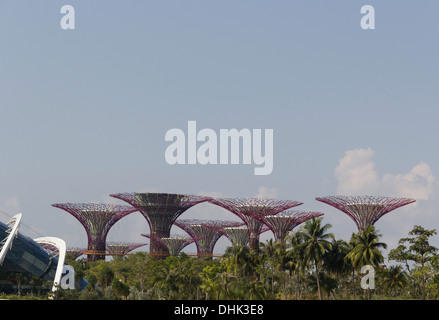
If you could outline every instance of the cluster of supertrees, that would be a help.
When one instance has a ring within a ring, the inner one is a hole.
[[[110,229],[117,221],[134,212],[140,212],[148,222],[150,233],[141,235],[150,239],[150,254],[157,257],[177,256],[188,244],[196,243],[198,257],[212,257],[215,244],[223,234],[231,241],[233,246],[245,245],[254,250],[259,250],[259,236],[270,229],[273,233],[276,241],[284,242],[288,232],[292,231],[295,227],[308,220],[323,215],[323,213],[312,211],[299,211],[291,208],[304,204],[298,201],[257,198],[216,198],[184,194],[158,193],[117,193],[109,196],[122,200],[130,205],[83,203],[60,203],[51,205],[63,209],[74,216],[83,226],[87,234],[88,242],[87,249],[71,249],[70,252],[77,256],[86,254],[89,261],[105,259],[105,255],[122,256],[137,248],[147,244],[137,243],[107,243],[106,239]],[[331,196],[315,198],[319,201],[335,207],[349,216],[356,224],[359,232],[363,231],[368,225],[374,225],[382,216],[399,207],[415,202],[413,199],[372,196]],[[230,221],[187,219],[178,219],[185,211],[202,202],[207,202],[221,207],[236,215],[240,221]],[[173,224],[185,231],[187,235],[171,235],[171,228]]]

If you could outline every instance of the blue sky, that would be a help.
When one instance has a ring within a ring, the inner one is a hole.
[[[82,227],[68,214],[49,205],[58,202],[115,202],[107,194],[132,191],[172,192],[244,197],[260,194],[305,202],[300,209],[322,211],[337,237],[347,239],[356,226],[341,213],[313,199],[318,196],[361,193],[417,197],[417,204],[391,213],[378,222],[377,226],[390,246],[417,224],[432,229],[437,227],[438,183],[436,179],[439,157],[436,146],[439,93],[437,1],[339,1],[155,1],[71,1],[67,2],[0,0],[0,209],[11,214],[24,212],[24,222],[42,234],[64,238],[69,246],[86,246]],[[253,165],[170,166],[165,161],[165,132],[172,128],[186,129],[188,120],[196,120],[199,129],[258,128],[274,130],[274,171],[268,176],[253,176]],[[146,222],[133,215],[109,234],[111,239],[144,241],[138,234],[148,232]],[[232,215],[206,204],[187,211],[182,218],[235,219]],[[373,5],[376,12],[376,30],[360,29],[361,6],[365,4]],[[76,30],[61,30],[61,6],[65,4],[73,5],[76,15]]]

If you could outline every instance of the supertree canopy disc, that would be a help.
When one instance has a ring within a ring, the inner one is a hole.
[[[263,218],[264,223],[268,226],[273,233],[276,241],[284,242],[286,236],[288,232],[293,230],[295,227],[304,222],[315,217],[318,217],[324,214],[319,212],[305,211],[287,210],[275,215],[270,215]]]
[[[84,227],[88,238],[88,245],[87,250],[83,253],[88,255],[88,260],[100,260],[105,259],[106,241],[107,234],[113,225],[122,218],[131,213],[137,211],[137,209],[131,206],[125,206],[113,204],[81,203],[58,203],[51,206],[65,210],[76,218]]]
[[[80,256],[83,255],[86,250],[85,248],[67,248],[66,252],[71,255],[72,255],[73,259],[77,260],[76,259]]]
[[[212,257],[215,244],[223,234],[220,230],[228,226],[234,226],[241,225],[241,222],[233,221],[210,220],[188,219],[178,219],[174,224],[182,229],[188,233],[194,240],[197,247],[197,253],[199,257]]]
[[[372,226],[383,216],[391,211],[416,201],[416,200],[408,198],[385,197],[381,196],[366,196],[335,196],[319,197],[315,199],[332,206],[347,214],[355,223],[359,232],[364,231],[367,226]]]
[[[147,234],[143,234],[141,235],[150,239],[150,240],[155,242],[159,245],[163,247],[166,247],[169,252],[170,257],[171,256],[178,256],[183,249],[190,244],[194,242],[194,240],[192,237],[185,235],[172,235],[169,237],[159,238],[158,236],[154,236]]]
[[[242,225],[244,226],[228,227],[224,228],[222,232],[229,238],[232,243],[233,246],[247,246],[249,241],[249,231],[247,225]]]
[[[249,230],[249,245],[250,249],[257,250],[259,247],[259,236],[261,232],[263,224],[262,218],[269,215],[275,215],[285,210],[302,204],[302,202],[287,200],[283,200],[260,198],[215,198],[208,201],[210,202],[224,208],[233,213],[243,220],[243,221],[247,226]]]
[[[181,236],[172,236],[168,238],[162,238],[161,241],[167,246],[171,256],[178,256],[183,249],[190,244],[194,242],[194,241],[191,237]]]
[[[150,235],[162,238],[169,237],[171,228],[176,219],[187,210],[193,206],[202,202],[209,201],[209,197],[181,194],[159,193],[120,193],[109,195],[112,197],[120,199],[128,203],[140,211],[142,215],[146,218],[150,228]],[[150,246],[150,254],[153,255],[163,256],[170,255],[168,251],[165,247],[157,245],[157,243],[153,241]]]
[[[106,243],[106,249],[113,257],[118,256],[123,256],[138,248],[146,245],[146,243],[130,242],[111,241]]]

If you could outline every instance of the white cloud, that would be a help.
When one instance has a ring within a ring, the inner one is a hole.
[[[375,153],[372,148],[349,150],[339,161],[334,173],[338,183],[337,188],[338,194],[351,195],[364,194],[414,198],[416,202],[397,210],[389,215],[382,218],[376,226],[383,235],[382,241],[389,245],[387,252],[396,247],[400,238],[405,237],[414,225],[420,225],[428,229],[434,229],[437,225],[437,207],[439,203],[439,185],[431,167],[426,162],[421,162],[413,166],[408,172],[395,174],[391,173],[379,174],[373,158]],[[346,217],[334,215],[332,218],[339,231],[355,231],[352,224],[345,224]],[[432,245],[437,245],[438,238],[432,240]]]
[[[409,173],[393,175],[394,174],[384,174],[382,180],[382,189],[389,192],[393,192],[395,195],[414,198],[418,200],[427,200],[430,198],[436,183],[436,179],[429,165],[423,162],[415,166]]]
[[[273,199],[278,197],[278,192],[277,188],[270,188],[262,186],[258,188],[258,194],[255,196],[258,198],[268,198]]]
[[[375,166],[375,164],[372,160],[375,152],[369,148],[367,149],[360,149],[350,150],[346,152],[344,157],[339,160],[339,163],[335,170],[335,175],[338,181],[338,188],[337,190],[338,194],[358,195],[359,194],[372,194],[376,192],[380,185],[379,178]]]
[[[417,200],[428,200],[431,196],[434,190],[437,185],[437,181],[429,165],[424,162],[415,165],[408,173],[394,174],[387,173],[380,177],[377,171],[373,158],[375,152],[370,148],[366,149],[360,149],[350,150],[345,153],[344,157],[339,160],[339,163],[335,170],[335,176],[338,182],[338,186],[337,190],[338,194],[352,195],[367,194],[373,194],[413,198]]]
[[[221,198],[226,197],[222,192],[210,191],[201,191],[197,194],[200,196],[205,196],[213,198]]]

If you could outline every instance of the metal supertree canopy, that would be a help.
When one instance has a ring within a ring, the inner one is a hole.
[[[85,248],[67,248],[67,253],[72,255],[75,260],[80,256],[83,255],[86,250]]]
[[[157,193],[119,193],[109,195],[112,197],[120,199],[128,203],[140,211],[142,215],[146,218],[150,228],[150,234],[162,238],[166,238],[170,236],[170,231],[173,224],[180,215],[193,206],[202,202],[209,201],[209,197],[181,194]],[[157,243],[153,241],[150,246],[150,254],[162,256],[168,254],[167,249],[157,245]]]
[[[247,246],[249,242],[250,233],[248,227],[244,224],[239,226],[233,227],[227,227],[220,231],[221,232],[231,241],[233,246]],[[271,230],[268,226],[264,224],[261,228],[259,235],[263,234],[265,232]]]
[[[39,244],[50,256],[55,257],[59,256],[59,250],[55,245],[47,243],[39,243]]]
[[[110,242],[106,242],[106,249],[113,257],[118,256],[123,256],[138,248],[146,245],[146,243],[130,242],[123,242],[114,241]]]
[[[243,223],[232,221],[210,220],[186,219],[178,219],[174,224],[182,229],[188,233],[195,241],[197,248],[197,253],[199,257],[212,257],[214,247],[216,243],[223,234],[219,230],[228,226],[235,226]]]
[[[205,220],[201,222],[204,226],[212,229],[220,233],[228,238],[233,242],[232,240],[224,230],[227,228],[231,228],[244,226],[247,231],[247,235],[248,233],[248,229],[242,221],[230,221],[210,220]]]
[[[389,212],[406,205],[414,202],[417,200],[406,198],[401,198],[377,196],[328,196],[326,197],[317,197],[316,200],[332,206],[340,210],[349,216],[356,224],[359,232],[364,231],[367,226],[373,225],[383,216]]]
[[[228,227],[224,228],[222,232],[226,235],[227,239],[228,237],[232,243],[233,246],[247,246],[249,241],[249,231],[247,226],[243,224],[243,226],[232,227]]]
[[[147,234],[142,234],[142,236],[144,236],[156,242],[162,246],[164,246],[168,249],[170,256],[178,256],[183,249],[190,244],[194,242],[193,238],[187,235],[171,235],[170,237],[160,238],[156,236],[146,235]]]
[[[318,217],[323,215],[323,213],[317,212],[305,211],[287,210],[275,215],[271,215],[263,217],[263,222],[268,226],[273,233],[276,241],[284,242],[287,234],[290,231],[300,224],[314,217]]]
[[[263,223],[262,218],[269,215],[275,215],[283,211],[302,204],[302,202],[287,200],[283,200],[260,198],[215,198],[208,201],[226,209],[233,213],[243,220],[243,221],[247,226],[249,230],[249,245],[250,249],[258,250],[259,246],[259,236],[262,230]]]
[[[125,206],[113,204],[81,203],[58,203],[51,206],[65,210],[72,215],[82,224],[86,231],[88,240],[88,244],[87,251],[83,253],[88,255],[88,260],[105,260],[106,240],[107,234],[113,225],[122,218],[131,213],[137,211],[137,209],[131,206]]]

